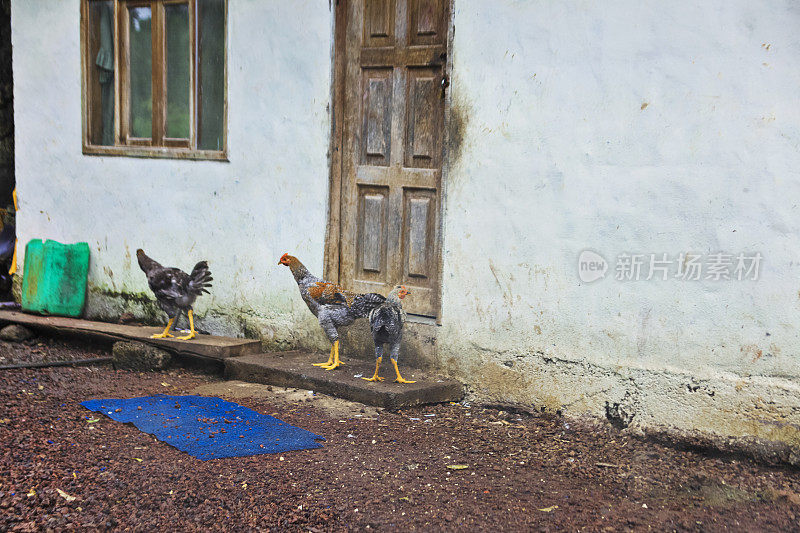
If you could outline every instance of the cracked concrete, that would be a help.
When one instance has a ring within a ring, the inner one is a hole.
[[[466,372],[453,360],[449,372],[468,383],[469,401],[519,406],[529,410],[560,413],[567,417],[605,418],[612,424],[629,432],[749,454],[767,461],[800,465],[800,387],[792,381],[761,377],[742,377],[731,373],[717,372],[701,375],[675,369],[636,367],[605,367],[585,362],[565,361],[536,354],[510,369],[501,362],[482,360],[471,365]],[[500,361],[508,356],[499,355]]]

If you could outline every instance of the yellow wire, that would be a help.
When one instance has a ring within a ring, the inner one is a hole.
[[[17,240],[15,239],[14,251],[13,253],[11,265],[9,270],[9,274],[12,275],[16,272],[17,268]],[[12,192],[13,203],[14,203],[15,212],[18,211],[18,205],[17,201],[16,188]]]

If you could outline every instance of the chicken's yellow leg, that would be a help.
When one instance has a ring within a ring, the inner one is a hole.
[[[363,378],[362,376],[362,379],[372,382],[376,382],[377,381],[379,382],[384,380],[384,378],[379,376],[378,373],[379,369],[382,359],[382,357],[378,357],[376,360],[376,366],[374,375],[370,378]]]
[[[150,338],[156,339],[160,338],[173,337],[169,332],[177,316],[176,317],[170,318],[166,327],[162,333],[158,334],[153,334]]]
[[[190,331],[189,335],[176,337],[176,339],[185,340],[189,340],[196,337],[196,333],[193,322],[193,310],[189,309],[187,313],[190,324]]]
[[[329,357],[327,361],[322,363],[317,363],[313,364],[313,366],[324,367],[322,368],[327,367],[333,364],[334,360],[334,351],[335,347],[338,342],[338,340],[332,345]]]
[[[337,340],[334,344],[334,360],[332,364],[328,366],[322,367],[326,370],[332,370],[340,366],[344,366],[344,363],[340,361],[339,354],[339,341]]]
[[[396,359],[392,359],[392,362],[397,375],[395,382],[402,383],[415,383],[416,381],[405,380],[401,375],[398,366]]]

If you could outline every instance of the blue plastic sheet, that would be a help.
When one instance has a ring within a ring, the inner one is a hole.
[[[157,395],[130,399],[98,399],[85,401],[80,404],[88,409],[105,415],[116,421],[132,424],[142,431],[153,435],[158,439],[201,460],[275,453],[316,448],[323,446],[318,442],[324,438],[268,415],[264,415],[240,405],[214,397]]]

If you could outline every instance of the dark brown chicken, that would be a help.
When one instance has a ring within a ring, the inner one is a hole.
[[[152,338],[174,337],[168,332],[182,312],[186,312],[190,325],[190,334],[176,339],[189,340],[196,336],[193,320],[193,311],[192,306],[197,297],[204,293],[208,293],[207,287],[211,287],[212,278],[206,261],[200,261],[194,267],[190,275],[177,268],[171,267],[165,267],[147,256],[142,249],[137,249],[137,259],[140,267],[146,274],[149,287],[153,292],[161,309],[166,313],[169,319],[167,326],[162,333],[152,335]]]

